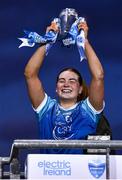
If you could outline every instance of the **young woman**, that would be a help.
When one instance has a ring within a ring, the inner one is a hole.
[[[104,75],[102,66],[95,52],[92,47],[87,38],[88,31],[88,27],[86,22],[81,22],[77,28],[84,30],[85,36],[85,52],[87,59],[89,68],[91,75],[91,81],[89,87],[89,94],[87,98],[87,93],[85,88],[83,79],[78,71],[72,68],[66,68],[60,72],[57,78],[56,91],[58,96],[58,100],[50,98],[45,92],[38,74],[43,62],[46,52],[46,46],[44,45],[38,48],[30,59],[25,68],[25,76],[27,83],[28,91],[31,102],[35,110],[38,115],[40,130],[40,139],[54,139],[58,140],[77,139],[85,139],[88,134],[94,134],[96,130],[97,123],[104,108]],[[82,153],[82,149],[47,149],[41,151],[44,153],[69,153],[73,154]],[[49,28],[48,26],[48,30],[52,29],[57,32],[59,27],[53,22]]]

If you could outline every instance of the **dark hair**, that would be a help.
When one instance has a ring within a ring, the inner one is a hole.
[[[87,98],[88,96],[88,88],[80,73],[79,71],[74,68],[65,68],[61,70],[58,74],[56,80],[56,84],[58,81],[59,77],[62,72],[66,71],[70,71],[75,73],[75,75],[76,73],[78,77],[78,81],[81,86],[82,84],[83,89],[82,94],[79,95],[77,99],[77,101],[80,101]]]
[[[82,85],[82,81],[83,81],[82,77],[78,70],[77,70],[73,68],[65,68],[63,69],[58,73],[56,82],[58,82],[59,77],[62,72],[66,71],[70,71],[75,73],[76,75],[77,73],[79,83],[81,84],[79,85]]]

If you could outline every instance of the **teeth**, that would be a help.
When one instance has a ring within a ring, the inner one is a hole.
[[[65,93],[70,93],[73,92],[69,89],[63,89],[62,92]]]

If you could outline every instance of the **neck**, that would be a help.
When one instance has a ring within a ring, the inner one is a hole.
[[[76,101],[70,101],[66,100],[64,101],[60,101],[60,105],[64,108],[66,108],[66,109],[71,107],[77,103]]]

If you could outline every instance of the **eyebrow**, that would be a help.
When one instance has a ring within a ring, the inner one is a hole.
[[[67,79],[69,80],[73,80],[78,82],[78,79],[72,78]],[[65,80],[65,78],[59,78],[58,81],[61,80]]]
[[[71,80],[79,81],[77,80],[79,79],[72,78],[68,79]]]

